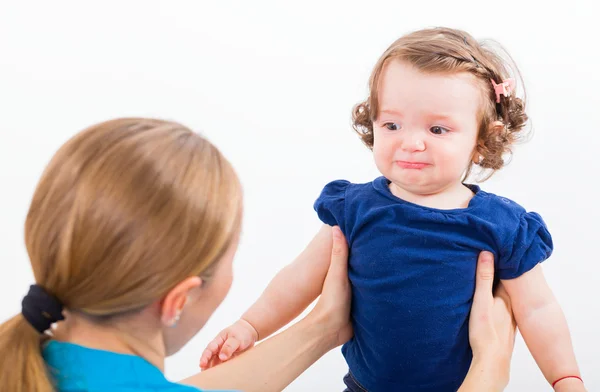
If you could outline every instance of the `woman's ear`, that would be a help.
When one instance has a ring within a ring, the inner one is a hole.
[[[168,292],[163,299],[160,306],[161,317],[161,321],[164,325],[169,326],[175,325],[179,317],[182,312],[188,297],[190,291],[195,288],[202,286],[202,279],[196,276],[187,278],[179,283]]]

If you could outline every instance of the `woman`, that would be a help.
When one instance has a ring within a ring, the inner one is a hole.
[[[51,160],[36,189],[26,221],[26,244],[36,282],[24,299],[22,313],[0,326],[0,389],[14,392],[45,391],[196,391],[200,388],[225,388],[247,391],[280,391],[326,352],[350,339],[352,333],[349,321],[350,293],[346,274],[347,250],[341,232],[334,227],[332,261],[320,299],[311,313],[296,325],[230,361],[185,380],[189,386],[168,382],[163,375],[165,358],[181,349],[202,327],[229,291],[232,279],[232,261],[237,248],[242,216],[242,189],[232,166],[211,143],[177,123],[150,119],[118,119],[91,126],[67,142]],[[501,296],[494,305],[491,290],[493,264],[485,253],[481,261],[471,327],[474,362],[461,391],[497,391],[506,385],[514,335],[510,309]]]

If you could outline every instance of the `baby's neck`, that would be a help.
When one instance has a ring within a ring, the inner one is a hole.
[[[455,184],[435,192],[431,193],[424,193],[412,192],[397,185],[392,182],[389,186],[392,193],[397,197],[408,202],[426,207],[444,210],[467,208],[474,194],[469,188],[460,183]]]

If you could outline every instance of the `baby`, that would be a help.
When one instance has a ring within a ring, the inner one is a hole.
[[[489,250],[495,255],[497,275],[511,297],[515,317],[524,340],[547,380],[554,385],[569,377],[581,380],[565,317],[545,279],[540,264],[552,254],[553,242],[542,218],[510,200],[481,190],[478,186],[464,183],[475,165],[487,170],[490,175],[504,165],[503,157],[520,135],[527,121],[524,102],[515,95],[516,81],[510,77],[505,60],[461,30],[438,28],[413,32],[395,41],[378,60],[370,79],[369,99],[354,108],[354,128],[372,152],[381,177],[362,185],[339,180],[326,184],[314,207],[324,226],[298,258],[278,273],[258,301],[235,323],[221,332],[202,354],[201,365],[204,369],[247,349],[291,321],[319,295],[328,266],[331,240],[328,225],[339,225],[350,245],[349,277],[352,285],[352,318],[355,336],[341,349],[350,369],[344,380],[348,391],[456,391],[467,373],[472,357],[468,339],[468,319],[474,288],[476,260],[481,250]],[[584,391],[582,381],[573,390]]]

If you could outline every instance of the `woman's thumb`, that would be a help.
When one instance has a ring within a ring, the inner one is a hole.
[[[480,253],[478,260],[476,274],[475,300],[483,300],[484,298],[491,297],[494,278],[494,256],[490,252],[484,251]]]
[[[338,226],[332,226],[332,239],[333,241],[332,246],[331,261],[328,274],[334,273],[337,275],[347,275],[348,252],[348,248],[347,243],[344,236],[342,232]]]

